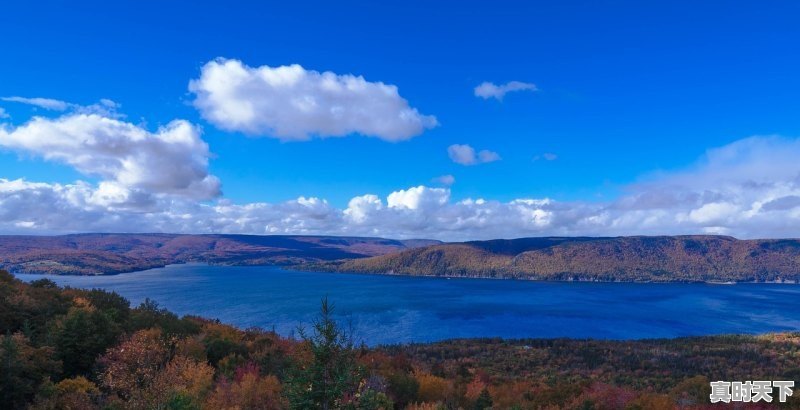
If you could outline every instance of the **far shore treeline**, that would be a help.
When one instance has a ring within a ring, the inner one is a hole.
[[[632,341],[545,339],[517,340],[482,339],[368,348],[353,340],[334,319],[334,301],[322,300],[318,320],[298,332],[300,338],[289,338],[261,329],[240,329],[212,320],[192,316],[178,317],[149,300],[134,308],[120,295],[102,290],[61,288],[47,278],[25,283],[0,270],[0,404],[7,409],[483,409],[563,408],[568,409],[638,409],[707,408],[710,380],[800,380],[800,333],[789,333],[754,336],[721,336]],[[800,408],[798,398],[791,398],[786,408]]]
[[[683,236],[585,237],[545,237],[446,243],[424,239],[402,240],[357,237],[257,235],[101,234],[78,234],[58,236],[0,236],[0,267],[11,272],[84,275],[122,273],[164,266],[169,264],[193,262],[226,265],[279,265],[293,269],[335,272],[567,281],[678,282],[800,282],[800,239],[771,239],[739,240],[731,237],[702,235]]]

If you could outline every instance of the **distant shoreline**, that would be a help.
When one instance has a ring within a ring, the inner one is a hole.
[[[82,234],[58,236],[0,236],[0,267],[13,272],[41,274],[76,275],[111,275],[164,267],[172,264],[193,263],[228,266],[279,266],[288,270],[451,278],[475,278],[565,282],[684,283],[705,283],[715,285],[739,283],[800,283],[800,239],[740,240],[732,237],[709,235],[607,237],[536,237],[450,243],[426,240],[398,240],[369,237],[298,236],[284,235],[192,235],[162,234]]]
[[[769,284],[798,285],[800,282],[794,281],[681,281],[677,280],[665,281],[634,281],[614,280],[580,279],[561,280],[555,279],[541,279],[529,277],[501,277],[479,276],[459,276],[416,274],[409,274],[382,272],[347,272],[307,269],[299,269],[303,265],[252,265],[220,264],[201,262],[188,262],[184,263],[174,263],[143,269],[127,270],[118,272],[87,274],[65,274],[51,273],[19,272],[11,271],[12,274],[38,275],[43,277],[54,276],[65,276],[88,277],[111,276],[126,274],[133,274],[158,269],[163,269],[173,266],[186,266],[191,265],[216,267],[248,267],[252,268],[265,267],[273,267],[282,269],[288,272],[310,272],[339,275],[355,275],[424,278],[434,278],[451,280],[456,279],[471,280],[475,279],[480,280],[515,281],[551,283],[614,283],[637,284],[681,284],[726,285]]]

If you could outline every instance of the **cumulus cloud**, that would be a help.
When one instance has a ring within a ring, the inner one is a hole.
[[[186,121],[176,120],[152,132],[133,124],[95,114],[79,114],[75,113],[56,118],[36,117],[21,126],[0,128],[0,146],[20,153],[31,154],[47,160],[66,164],[88,176],[100,178],[102,182],[94,194],[103,197],[107,203],[117,202],[126,204],[145,203],[147,194],[167,194],[202,200],[215,198],[220,195],[220,181],[207,171],[209,154],[208,146],[200,137],[199,129]]]
[[[738,141],[709,151],[693,165],[682,170],[650,174],[638,183],[627,186],[617,199],[601,202],[579,201],[558,201],[551,198],[521,198],[505,201],[480,198],[454,199],[450,188],[419,186],[397,190],[386,195],[366,194],[353,197],[345,207],[337,207],[318,197],[302,197],[285,202],[236,204],[224,199],[203,202],[184,196],[156,195],[129,201],[149,201],[145,207],[117,207],[115,179],[110,186],[80,182],[64,185],[0,179],[0,233],[50,233],[100,231],[150,231],[196,233],[303,234],[366,235],[401,238],[424,237],[447,240],[462,240],[553,235],[589,235],[600,236],[716,233],[746,238],[763,237],[800,237],[800,167],[796,160],[800,154],[800,140],[776,137],[755,137]]]
[[[273,137],[285,140],[306,140],[312,137],[340,137],[355,133],[391,141],[407,140],[438,124],[435,117],[422,114],[401,97],[396,86],[379,82],[370,82],[360,76],[308,70],[299,65],[250,67],[237,60],[217,59],[206,64],[201,70],[200,78],[190,81],[189,90],[197,96],[193,103],[205,120],[224,130],[242,132],[249,135]]]
[[[448,147],[448,155],[453,162],[463,165],[473,165],[492,162],[500,160],[502,158],[495,152],[487,150],[482,150],[478,152],[472,147],[466,144],[453,144]]]
[[[475,96],[485,99],[494,98],[501,101],[508,92],[529,91],[537,91],[538,89],[535,84],[517,81],[511,81],[505,84],[499,85],[489,82],[484,82],[474,88],[474,92]]]

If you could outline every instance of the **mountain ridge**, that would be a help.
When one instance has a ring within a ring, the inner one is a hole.
[[[296,235],[146,234],[90,233],[55,236],[0,236],[0,267],[14,272],[87,275],[120,273],[162,267],[169,264],[193,262],[227,265],[281,265],[300,270],[421,276],[464,277],[566,281],[682,282],[800,282],[800,239],[738,239],[728,236],[706,235],[596,237],[534,237],[445,243],[431,240],[399,240],[371,237],[311,236]]]
[[[389,254],[354,260],[329,261],[307,265],[302,268],[338,272],[367,273],[453,277],[486,277],[490,278],[573,281],[678,282],[800,282],[800,239],[767,239],[741,240],[727,236],[701,235],[677,236],[579,237],[546,237],[436,244]]]
[[[398,240],[370,237],[352,237],[285,235],[171,234],[156,233],[140,234],[115,233],[88,233],[54,236],[0,236],[0,267],[13,272],[87,275],[96,274],[113,274],[154,268],[176,263],[197,262],[233,265],[290,265],[307,262],[368,257],[437,242],[428,240]]]

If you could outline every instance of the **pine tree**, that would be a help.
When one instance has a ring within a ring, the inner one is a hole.
[[[476,400],[474,409],[479,410],[491,409],[492,405],[493,405],[493,401],[489,392],[487,388],[484,388]]]
[[[298,330],[309,350],[311,358],[310,362],[297,365],[287,381],[286,396],[292,409],[321,409],[325,410],[343,407],[343,400],[357,389],[360,372],[355,360],[355,353],[352,338],[337,325],[333,317],[333,307],[326,298],[322,300],[319,318],[314,322],[312,334],[308,334],[302,329]]]

